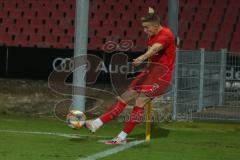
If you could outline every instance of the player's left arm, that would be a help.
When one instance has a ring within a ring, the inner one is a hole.
[[[140,56],[135,59],[134,58],[133,65],[134,65],[136,66],[140,64],[147,59],[157,53],[164,48],[162,44],[160,43],[156,43],[154,44],[150,47],[149,48],[144,54]]]

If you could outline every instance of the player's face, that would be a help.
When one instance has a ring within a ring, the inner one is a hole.
[[[143,22],[142,24],[144,31],[149,37],[154,35],[158,33],[159,25],[155,23],[149,22]]]

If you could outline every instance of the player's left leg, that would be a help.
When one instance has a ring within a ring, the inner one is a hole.
[[[106,112],[99,117],[93,120],[87,120],[85,123],[86,128],[87,128],[92,132],[94,133],[95,132],[104,124],[108,123],[111,120],[117,116],[125,109],[127,102],[128,102],[132,99],[133,99],[138,96],[138,93],[136,91],[132,90],[127,90],[127,91],[123,93],[120,97],[117,97],[117,101],[109,107],[111,108],[106,111]]]
[[[148,97],[142,94],[140,94],[142,95],[136,98],[135,106],[133,108],[129,117],[130,117],[125,123],[125,125],[123,129],[118,135],[118,136],[111,140],[104,143],[109,144],[121,144],[126,143],[126,139],[129,134],[131,133],[135,126],[141,122],[142,121],[142,117],[144,112],[144,107],[147,103],[151,101],[152,100]]]

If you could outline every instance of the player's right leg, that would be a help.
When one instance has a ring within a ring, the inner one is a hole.
[[[127,90],[127,91],[123,93],[120,97],[117,97],[118,100],[112,105],[108,111],[99,117],[93,120],[87,120],[85,123],[85,127],[89,129],[90,131],[94,133],[95,132],[104,124],[105,124],[120,114],[125,108],[127,103],[132,99],[133,99],[138,96],[138,93],[136,91],[132,90]]]

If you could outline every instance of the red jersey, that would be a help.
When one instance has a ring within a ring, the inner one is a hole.
[[[175,53],[176,46],[175,45],[174,35],[172,33],[168,28],[164,27],[157,33],[157,34],[149,38],[148,42],[148,46],[152,47],[151,46],[156,43],[159,43],[163,45],[163,49],[149,58],[150,62],[146,69],[133,80],[129,86],[129,89],[134,90],[135,90],[140,93],[142,93],[149,97],[153,99],[154,98],[165,93],[166,90],[169,86],[171,82],[172,72],[174,67]]]
[[[156,43],[159,43],[163,45],[163,49],[161,50],[157,53],[153,55],[150,59],[151,62],[160,63],[161,65],[165,65],[169,70],[170,71],[172,71],[174,66],[175,54],[176,47],[175,44],[175,39],[173,33],[168,28],[164,27],[157,33],[157,34],[149,38],[148,42],[148,46],[152,47],[151,46]]]

